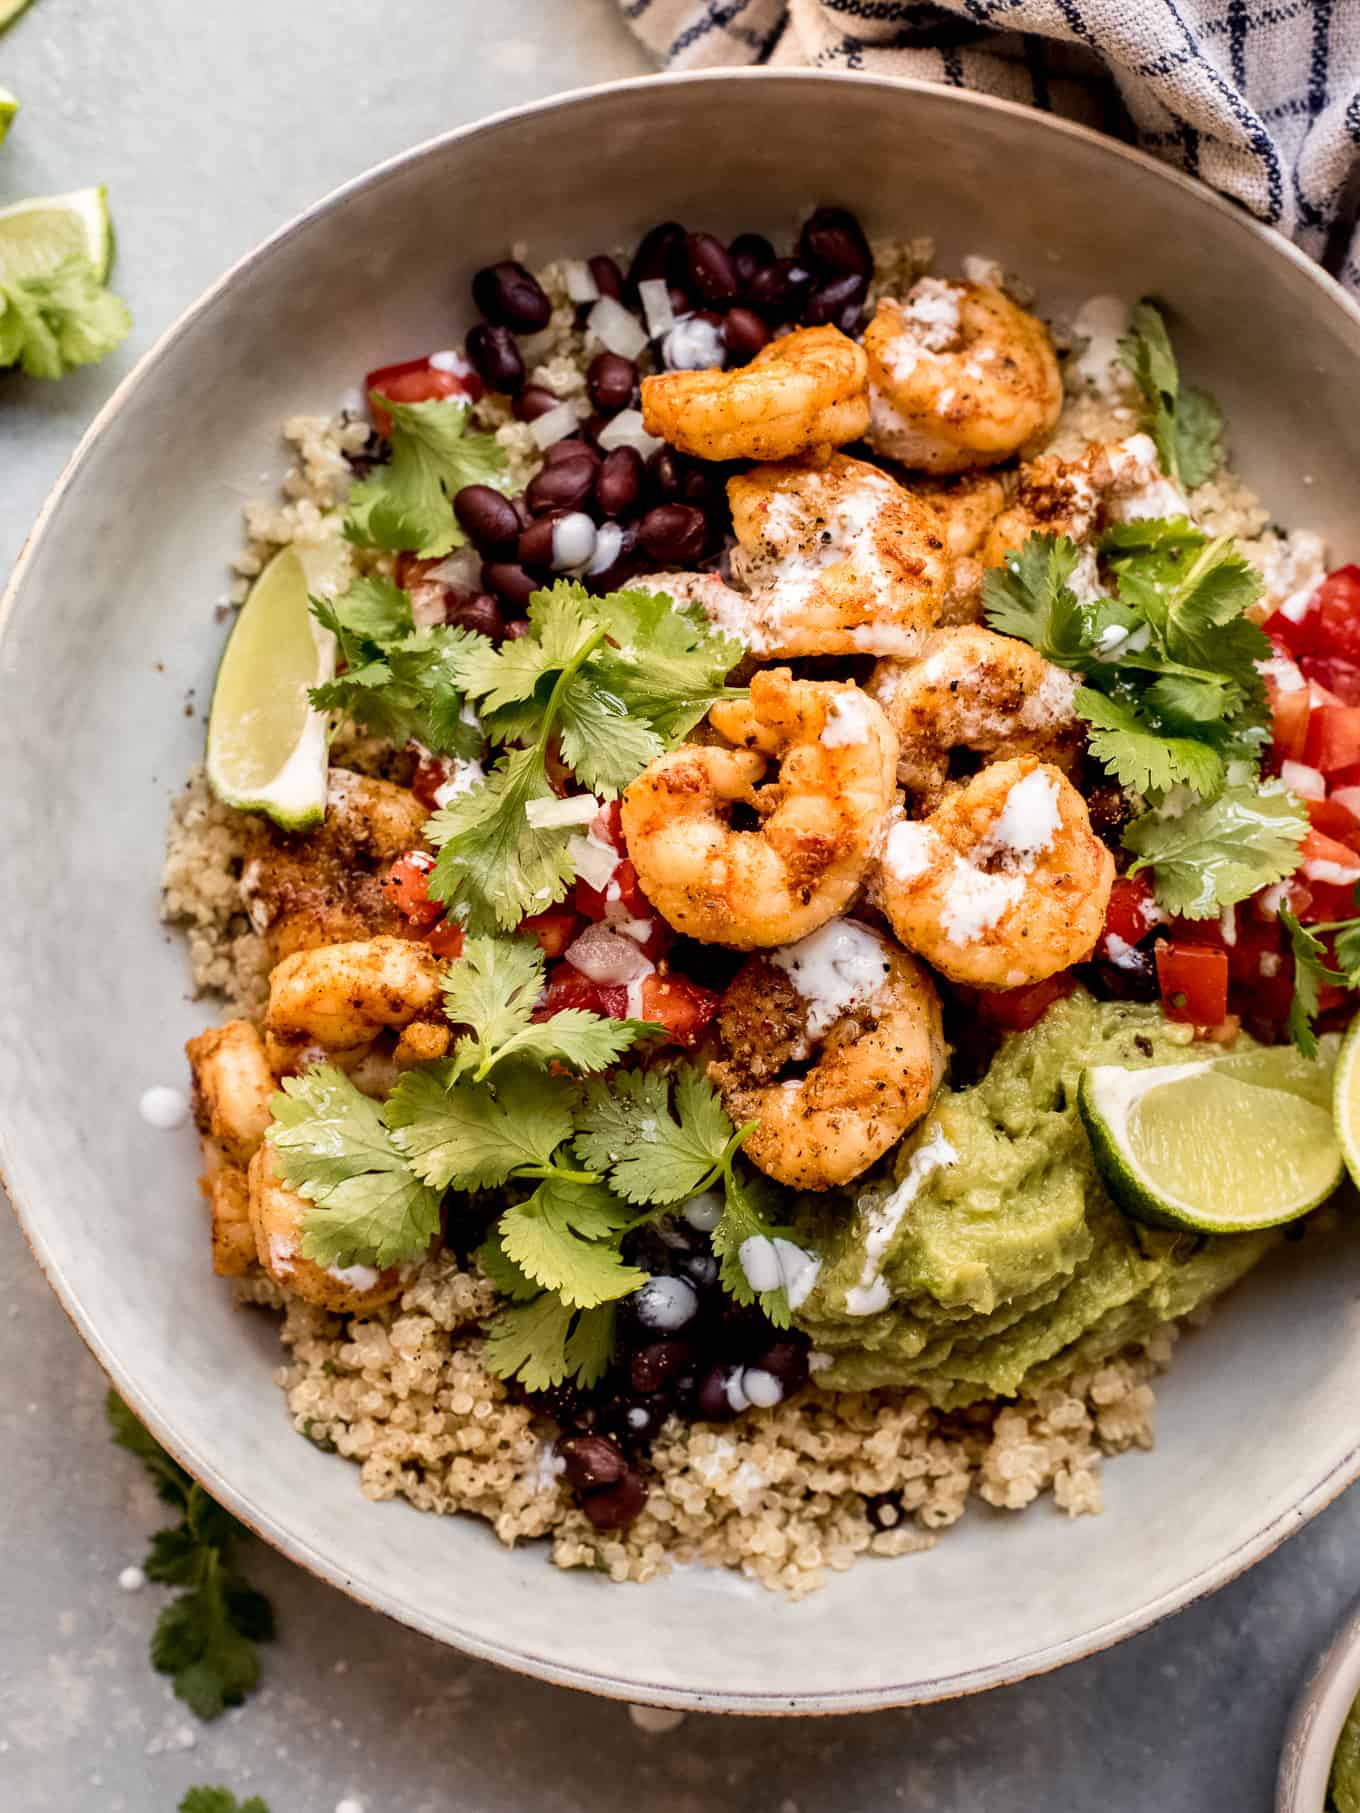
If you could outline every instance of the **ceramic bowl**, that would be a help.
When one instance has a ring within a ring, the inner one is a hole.
[[[1360,1694],[1360,1601],[1356,1602],[1307,1680],[1291,1712],[1277,1783],[1276,1813],[1324,1813],[1331,1766],[1341,1730],[1353,1703]]]
[[[295,1436],[270,1375],[279,1351],[267,1321],[237,1312],[210,1274],[192,1131],[158,1134],[137,1117],[143,1088],[184,1079],[182,1043],[212,1012],[187,998],[184,950],[156,918],[166,804],[201,751],[203,704],[225,633],[215,609],[240,535],[239,506],[277,483],[281,418],[331,408],[368,367],[450,342],[467,323],[469,274],[521,242],[531,262],[626,243],[660,218],[786,237],[817,198],[854,205],[874,233],[935,235],[944,270],[979,252],[1029,276],[1044,311],[1067,311],[1096,291],[1163,298],[1187,369],[1222,398],[1240,465],[1284,521],[1320,529],[1342,557],[1358,554],[1353,476],[1360,467],[1360,314],[1313,265],[1236,210],[1146,158],[1031,111],[950,91],[853,76],[743,71],[626,83],[549,101],[437,139],[372,171],[321,203],[237,266],[161,340],[101,413],[45,509],[10,587],[0,660],[0,847],[7,853],[0,981],[4,1171],[35,1251],[76,1325],[138,1413],[218,1498],[294,1559],[368,1603],[448,1643],[551,1680],[643,1701],[764,1713],[857,1710],[961,1694],[1049,1668],[1114,1642],[1228,1580],[1319,1510],[1359,1471],[1357,1250],[1316,1240],[1285,1250],[1183,1347],[1160,1397],[1157,1450],[1108,1467],[1105,1515],[1070,1522],[1045,1504],[1018,1518],[979,1506],[928,1556],[862,1565],[795,1608],[741,1580],[691,1568],[645,1590],[551,1569],[541,1548],[502,1549],[483,1525],[365,1501],[354,1469]]]

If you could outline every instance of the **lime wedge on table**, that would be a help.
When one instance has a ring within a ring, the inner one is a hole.
[[[0,32],[9,26],[30,4],[32,0],[0,0]]]
[[[296,829],[319,822],[325,814],[328,717],[310,707],[307,690],[332,678],[335,664],[334,638],[314,621],[308,609],[308,595],[336,590],[336,567],[344,552],[289,546],[279,550],[255,582],[241,610],[219,665],[209,717],[206,772],[214,793],[229,806],[264,812],[284,828]]]
[[[19,103],[16,97],[7,89],[0,87],[0,143],[4,140],[10,126],[19,109]]]
[[[87,257],[101,281],[106,280],[113,260],[114,238],[105,189],[101,186],[59,196],[30,199],[0,210],[0,281],[47,275],[75,253]]]
[[[1122,1209],[1135,1220],[1205,1233],[1245,1232],[1285,1223],[1321,1204],[1341,1182],[1343,1164],[1330,1107],[1336,1040],[1322,1041],[1318,1060],[1307,1059],[1290,1045],[1142,1070],[1100,1065],[1082,1073],[1078,1103],[1102,1180]]]

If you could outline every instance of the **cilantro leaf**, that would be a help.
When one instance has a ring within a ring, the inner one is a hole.
[[[1034,533],[1018,548],[1008,552],[1002,566],[989,569],[983,577],[983,607],[989,625],[995,630],[1029,643],[1048,659],[1060,665],[1076,666],[1091,652],[1081,605],[1067,582],[1082,556],[1069,537]]]
[[[274,1637],[273,1608],[233,1568],[235,1542],[245,1534],[240,1525],[161,1449],[112,1390],[104,1403],[114,1440],[143,1462],[162,1499],[180,1511],[180,1522],[155,1533],[143,1566],[149,1579],[185,1589],[162,1610],[151,1641],[151,1659],[156,1671],[172,1675],[174,1693],[204,1720],[215,1718],[228,1706],[239,1704],[258,1682],[259,1666],[256,1644]]]
[[[1248,698],[1263,694],[1254,663],[1270,655],[1269,638],[1242,614],[1260,597],[1262,578],[1225,536],[1211,541],[1199,534],[1185,535],[1178,518],[1165,525],[1172,533],[1156,540],[1145,536],[1141,547],[1116,534],[1104,538],[1101,550],[1117,577],[1120,598],[1152,626],[1159,650],[1167,661],[1233,678]]]
[[[540,1022],[532,1019],[544,986],[545,959],[541,947],[532,938],[505,939],[473,937],[466,940],[461,957],[446,971],[444,981],[446,1011],[453,1024],[470,1029],[458,1043],[452,1067],[458,1076],[472,1071],[480,1081],[506,1056],[531,1057],[545,1067],[557,1061],[584,1073],[603,1069],[620,1057],[644,1028],[644,1023],[609,1019],[581,1009],[560,1010]]]
[[[584,1310],[631,1293],[646,1281],[647,1273],[623,1261],[616,1239],[630,1223],[627,1209],[611,1191],[597,1182],[586,1182],[559,1172],[547,1177],[530,1197],[506,1210],[497,1226],[504,1253],[525,1275],[557,1295],[565,1305]]]
[[[74,253],[48,274],[20,277],[0,285],[0,367],[18,364],[29,377],[54,380],[76,367],[98,362],[121,343],[132,327],[131,316],[125,304],[105,287],[88,258]]]
[[[476,1261],[499,1295],[514,1302],[525,1302],[539,1295],[539,1288],[505,1253],[497,1230],[493,1228],[474,1255]]]
[[[452,509],[452,497],[467,484],[486,484],[504,488],[505,458],[494,436],[468,431],[469,403],[449,398],[403,404],[382,398],[382,405],[391,419],[389,461],[350,489],[345,530],[350,539],[393,551],[411,551],[423,558],[439,558],[466,541]]]
[[[1344,973],[1347,985],[1352,988],[1360,987],[1360,918],[1340,923],[1335,927],[1334,954],[1335,960]]]
[[[542,747],[513,750],[498,762],[483,784],[454,798],[428,821],[425,834],[440,852],[426,884],[431,899],[457,903],[470,933],[513,930],[524,917],[536,914],[563,898],[574,877],[574,866],[566,848],[573,829],[559,826],[534,827],[525,814],[530,801],[555,798],[545,773]]]
[[[724,1213],[712,1233],[712,1248],[720,1263],[720,1283],[740,1304],[756,1304],[776,1327],[788,1327],[791,1318],[785,1286],[757,1293],[752,1289],[741,1262],[741,1248],[746,1241],[756,1237],[793,1239],[793,1230],[776,1221],[781,1199],[777,1188],[761,1173],[748,1170],[740,1174],[730,1165],[724,1180]]]
[[[239,1803],[235,1794],[225,1787],[213,1785],[190,1786],[178,1804],[178,1813],[270,1813],[262,1797],[253,1795]]]
[[[440,1225],[438,1195],[414,1174],[404,1154],[398,1149],[376,1103],[362,1093],[336,1067],[322,1063],[299,1077],[286,1078],[270,1102],[274,1119],[267,1132],[283,1182],[314,1205],[303,1220],[302,1255],[322,1266],[372,1265],[380,1268],[421,1257]]]
[[[584,1389],[597,1383],[607,1369],[613,1351],[614,1307],[612,1303],[577,1312],[548,1292],[530,1302],[514,1304],[502,1309],[490,1326],[483,1354],[492,1374],[505,1380],[517,1378],[527,1391],[540,1393],[574,1378]]]
[[[1319,1009],[1320,991],[1322,984],[1345,984],[1349,978],[1330,966],[1326,947],[1318,937],[1301,925],[1293,913],[1282,908],[1279,917],[1289,936],[1294,965],[1294,988],[1287,1024],[1291,1038],[1303,1055],[1310,1058],[1317,1057],[1318,1044],[1312,1025]]]
[[[1156,306],[1144,300],[1132,310],[1130,330],[1119,342],[1120,357],[1143,395],[1146,409],[1142,425],[1157,445],[1160,462],[1168,477],[1192,490],[1210,478],[1222,462],[1222,417],[1214,400],[1205,392],[1183,388],[1163,316]]]
[[[1308,820],[1297,800],[1277,783],[1228,787],[1213,800],[1201,801],[1175,816],[1146,813],[1127,827],[1122,842],[1136,859],[1129,872],[1151,869],[1158,903],[1169,912],[1192,918],[1207,918],[1292,873],[1298,864],[1298,848],[1308,828]]]
[[[572,1134],[571,1083],[530,1069],[511,1066],[497,1073],[492,1085],[479,1085],[462,1079],[445,1085],[433,1067],[412,1069],[398,1081],[383,1110],[394,1143],[412,1172],[433,1190],[475,1190],[501,1184],[522,1167],[548,1167],[556,1150]]]
[[[1074,702],[1078,714],[1090,725],[1089,750],[1123,785],[1138,793],[1163,792],[1182,782],[1202,794],[1213,794],[1223,784],[1224,768],[1222,758],[1211,745],[1189,737],[1166,735],[1143,716],[1134,704],[1106,696],[1086,686],[1076,692]]]
[[[609,1082],[588,1085],[575,1149],[584,1162],[609,1177],[613,1189],[633,1204],[673,1204],[685,1200],[710,1184],[727,1161],[735,1132],[716,1091],[698,1067],[683,1064],[674,1077],[674,1109],[671,1103],[671,1077],[665,1070],[625,1071]]]
[[[612,796],[622,791],[665,747],[661,738],[644,720],[631,716],[625,702],[601,683],[596,671],[599,664],[592,662],[565,686],[558,701],[562,760],[591,791]]]
[[[742,645],[716,629],[697,606],[678,607],[665,593],[626,589],[593,602],[594,617],[606,625],[609,639],[592,658],[592,667],[611,694],[622,701],[631,716],[643,719],[661,741],[669,746],[695,726],[717,698],[726,694],[725,679],[745,655]]]
[[[318,624],[335,634],[345,669],[324,685],[309,690],[310,702],[319,710],[339,710],[370,732],[400,744],[416,741],[438,754],[473,757],[484,747],[478,727],[465,721],[462,666],[486,639],[458,627],[413,625],[409,595],[386,579],[366,577],[355,580],[346,592],[332,599],[312,598],[311,611]]]
[[[576,668],[601,638],[601,627],[591,615],[592,601],[580,586],[561,581],[532,595],[528,609],[529,634],[480,650],[465,664],[466,686],[485,717],[490,717],[506,706],[533,699],[541,683]]]

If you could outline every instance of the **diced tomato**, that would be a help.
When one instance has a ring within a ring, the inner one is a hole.
[[[577,1008],[605,1016],[622,1019],[628,1017],[628,993],[626,985],[604,984],[595,982],[564,961],[551,972],[542,1002],[536,1010],[533,1018],[542,1019],[568,1008]]]
[[[422,937],[436,956],[451,960],[461,956],[464,942],[464,930],[458,922],[445,918],[423,933]]]
[[[1319,646],[1321,651],[1350,660],[1360,660],[1360,566],[1346,565],[1329,574],[1317,588],[1310,603],[1310,614],[1320,618]]]
[[[1282,941],[1278,919],[1266,919],[1244,912],[1237,913],[1235,942],[1227,948],[1230,976],[1232,982],[1254,985],[1262,974],[1262,959],[1266,958],[1266,969],[1277,969]]]
[[[1227,1015],[1228,953],[1199,945],[1183,945],[1161,940],[1155,949],[1156,965],[1164,1013],[1169,1020],[1205,1027],[1217,1027]]]
[[[992,1026],[1007,1032],[1024,1031],[1036,1024],[1054,1003],[1070,994],[1078,984],[1075,972],[1068,969],[1034,984],[1006,991],[977,991],[971,995],[980,1018]]]
[[[581,925],[580,915],[569,903],[563,902],[535,915],[524,918],[516,929],[519,933],[531,935],[536,939],[547,957],[558,958],[562,956],[577,934]]]
[[[627,848],[622,829],[621,816],[621,803],[617,798],[603,806],[590,825],[590,831],[600,842],[609,844],[622,855],[627,855]]]
[[[375,391],[391,402],[406,403],[438,400],[459,395],[475,402],[482,393],[481,381],[469,363],[464,361],[466,369],[448,370],[430,365],[428,357],[395,364],[369,372],[365,378],[364,391],[375,426],[380,434],[389,434],[391,426],[390,414],[372,399]]]
[[[1167,924],[1166,929],[1173,944],[1178,947],[1185,945],[1227,952],[1230,947],[1229,940],[1225,934],[1222,920],[1217,916],[1203,919],[1173,918]]]
[[[1153,888],[1143,873],[1117,876],[1113,884],[1101,941],[1115,936],[1126,945],[1135,945],[1162,916],[1156,906]]]
[[[1307,686],[1287,691],[1270,687],[1272,744],[1278,760],[1303,761],[1312,704]]]
[[[1353,810],[1334,796],[1324,799],[1309,799],[1305,802],[1311,827],[1328,838],[1344,845],[1353,852],[1360,852],[1360,819]]]
[[[1303,655],[1299,661],[1299,667],[1310,683],[1322,687],[1334,698],[1345,705],[1360,706],[1360,661],[1333,654],[1325,653],[1316,655]]]
[[[1306,654],[1320,653],[1323,647],[1321,615],[1311,606],[1296,618],[1287,615],[1281,610],[1277,610],[1261,624],[1265,632],[1274,643],[1296,659]]]
[[[382,885],[390,901],[416,928],[424,928],[432,925],[444,915],[445,907],[441,902],[430,900],[427,891],[428,876],[434,865],[435,858],[426,851],[412,850],[399,857],[391,864]]]
[[[452,771],[450,763],[444,758],[436,755],[427,755],[420,759],[411,782],[411,790],[419,802],[431,813],[438,808],[437,792],[449,780]]]
[[[1309,719],[1303,760],[1309,765],[1329,775],[1360,763],[1360,706],[1324,705],[1312,711]]]
[[[576,905],[579,912],[592,921],[650,918],[654,916],[652,907],[638,884],[636,870],[630,859],[624,857],[619,860],[612,876],[603,890],[598,890],[579,876],[576,882]]]
[[[653,973],[644,978],[641,987],[641,1019],[663,1025],[672,1042],[688,1047],[696,1045],[718,1010],[720,996],[680,977]]]
[[[1311,887],[1316,881],[1337,882],[1349,882],[1353,877],[1360,878],[1360,860],[1346,844],[1328,835],[1316,827],[1310,827],[1299,847],[1300,869]],[[1331,868],[1349,872],[1341,874],[1330,873]]]

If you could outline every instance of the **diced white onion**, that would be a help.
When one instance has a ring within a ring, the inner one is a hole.
[[[592,518],[583,511],[574,511],[553,521],[551,537],[551,568],[555,572],[587,571],[594,557],[597,539],[596,526]]]
[[[526,820],[534,829],[543,829],[590,823],[599,813],[599,802],[591,793],[563,798],[540,798],[527,801],[525,809]]]
[[[586,261],[570,259],[562,262],[563,280],[569,300],[581,305],[596,301],[600,295],[599,287]]]
[[[592,924],[567,948],[565,959],[589,979],[604,984],[627,984],[652,973],[654,966],[634,942],[602,924]]]
[[[548,326],[531,334],[517,336],[518,348],[526,371],[530,372],[553,354],[560,336],[560,330],[551,320]]]
[[[1304,799],[1322,799],[1326,797],[1327,789],[1324,775],[1315,768],[1293,760],[1285,760],[1281,765],[1281,778],[1287,787]]]
[[[481,590],[482,557],[469,545],[455,550],[427,572],[426,577],[447,586],[474,591]]]
[[[621,446],[634,447],[645,461],[665,444],[663,440],[648,433],[644,428],[641,412],[636,409],[626,409],[615,415],[597,436],[598,445],[606,452]]]
[[[531,436],[540,449],[545,450],[576,431],[580,420],[576,406],[572,401],[563,401],[529,423]]]
[[[587,320],[587,328],[608,350],[628,359],[635,359],[647,345],[648,335],[633,313],[614,298],[602,295],[594,305]]]
[[[1353,786],[1334,789],[1329,797],[1360,818],[1360,786]]]
[[[611,847],[592,837],[577,836],[568,841],[567,852],[574,864],[577,876],[597,892],[603,892],[613,877],[619,861],[618,855]]]
[[[675,318],[670,299],[669,287],[663,278],[642,280],[638,286],[639,296],[643,306],[649,335],[653,339],[661,338],[674,324]]]
[[[620,525],[614,522],[606,522],[600,526],[595,539],[595,551],[586,569],[587,574],[592,576],[605,571],[615,564],[622,552],[624,543],[624,532]]]

